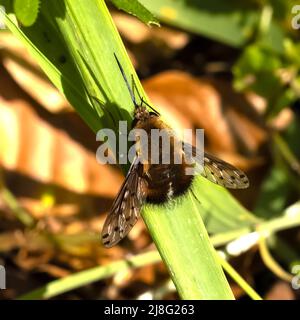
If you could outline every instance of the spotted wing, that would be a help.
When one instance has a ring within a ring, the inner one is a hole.
[[[109,248],[115,245],[127,235],[139,218],[141,208],[146,198],[146,182],[142,177],[143,169],[142,164],[138,161],[138,157],[136,157],[131,166],[116,198],[108,215],[104,224],[101,236],[102,240],[104,246]]]
[[[196,163],[201,167],[200,174],[207,179],[212,182],[220,185],[227,188],[236,189],[243,189],[249,187],[249,182],[248,178],[244,172],[230,164],[216,157],[205,152],[203,154],[203,159],[199,156],[201,153],[197,151],[195,147],[190,145],[186,150],[191,150],[191,153],[195,159]],[[186,153],[189,154],[189,152]]]

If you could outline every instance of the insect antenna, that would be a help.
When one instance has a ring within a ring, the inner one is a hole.
[[[133,91],[130,86],[126,76],[124,70],[121,65],[115,53],[114,54],[114,55],[120,70],[127,87],[131,97],[132,101],[133,102],[135,107],[138,107],[138,105],[135,98]]]
[[[150,109],[158,115],[160,114],[152,107],[152,106],[148,104],[140,94],[136,85],[133,75],[131,75],[132,87],[132,89],[130,86],[127,78],[125,74],[124,70],[115,53],[114,54],[114,55],[120,70],[127,87],[131,97],[132,101],[133,102],[135,107],[138,107],[139,105],[136,100],[134,93],[134,90],[136,90],[138,96],[141,101],[141,105],[143,104],[147,105]]]

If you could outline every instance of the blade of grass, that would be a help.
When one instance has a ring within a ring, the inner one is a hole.
[[[217,256],[215,251],[210,242],[208,235],[201,217],[197,212],[195,200],[190,192],[188,196],[178,200],[178,203],[170,205],[169,210],[163,207],[156,207],[154,212],[153,207],[147,206],[144,211],[143,217],[161,256],[167,265],[174,283],[181,297],[185,299],[232,299],[233,297],[229,286],[219,264],[216,264]],[[220,282],[216,286],[216,280]]]
[[[24,29],[27,31],[21,30],[15,23],[13,14],[5,15],[4,22],[11,32],[26,46],[28,50],[38,63],[52,82],[68,99],[72,105],[94,132],[96,132],[101,126],[100,118],[95,116],[95,112],[88,103],[85,97],[83,89],[80,91],[81,85],[80,76],[78,75],[78,71],[74,65],[67,63],[63,65],[56,65],[53,60],[54,50],[50,48],[49,41],[39,34],[48,34],[42,32],[48,32],[55,35],[55,30],[48,25],[46,21],[44,22],[42,17],[40,17],[34,26]],[[50,43],[57,48],[59,48],[58,55],[67,55],[67,51],[60,51],[63,46],[62,42],[58,41],[59,37],[54,36],[55,42],[51,39]],[[36,33],[30,31],[37,27]],[[29,36],[25,35],[29,32]]]

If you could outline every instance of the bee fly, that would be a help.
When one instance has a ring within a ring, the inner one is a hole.
[[[193,180],[193,175],[187,175],[185,170],[192,165],[186,159],[190,156],[183,149],[179,150],[182,160],[180,164],[175,163],[171,160],[169,164],[158,163],[152,165],[150,160],[145,164],[140,161],[142,151],[137,147],[135,159],[132,162],[126,177],[107,217],[102,232],[102,241],[105,247],[111,247],[115,245],[127,235],[137,221],[142,207],[144,203],[162,204],[185,193],[191,185]],[[213,182],[227,188],[240,189],[247,188],[249,184],[248,178],[242,171],[227,163],[211,155],[204,153],[201,175]],[[151,107],[136,90],[140,100],[140,104],[137,103],[134,93],[135,84],[132,77],[132,90],[129,84],[124,71],[115,54],[116,61],[130,94],[135,108],[134,115],[133,127],[137,129],[144,129],[149,137],[151,134],[151,129],[163,129],[170,128],[160,119],[160,114]],[[178,138],[173,133],[170,137],[170,153],[176,152],[174,145]],[[192,155],[196,157],[197,163],[197,148],[190,146]],[[159,143],[159,156],[160,162],[164,151]],[[150,108],[151,112],[147,110],[146,106]]]

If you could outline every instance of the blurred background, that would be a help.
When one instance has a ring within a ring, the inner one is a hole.
[[[299,196],[300,192],[300,139],[300,74],[300,8],[295,7],[298,1],[272,0],[252,0],[240,6],[237,1],[200,1],[165,1],[140,1],[161,20],[161,27],[149,27],[134,17],[110,7],[111,13],[132,61],[152,103],[175,127],[204,129],[206,150],[244,170],[250,178],[250,188],[242,192],[233,192],[234,196],[257,217],[271,220],[287,213],[300,212]],[[18,40],[6,30],[0,30],[0,265],[6,265],[7,290],[0,290],[0,299],[13,299],[53,280],[63,278],[75,272],[101,265],[141,252],[155,249],[141,218],[122,244],[108,250],[102,247],[99,235],[105,218],[123,180],[120,170],[116,167],[98,165],[95,156],[98,144],[93,133],[46,77]],[[264,299],[299,299],[300,291],[292,287],[293,267],[300,265],[300,234],[299,223],[293,223],[287,229],[273,234],[264,248],[255,241],[230,259],[233,266]],[[155,263],[137,269],[118,272],[111,277],[63,294],[55,298],[68,299],[178,299],[177,294],[162,263]],[[237,285],[230,280],[236,299],[249,299]]]

